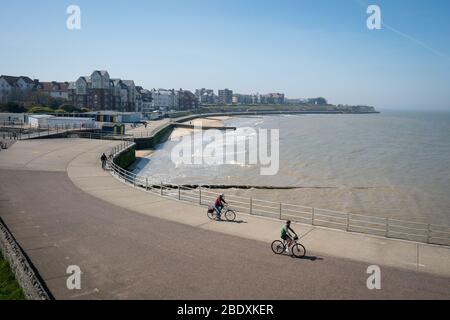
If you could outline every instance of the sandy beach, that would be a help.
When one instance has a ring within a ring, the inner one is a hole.
[[[208,117],[195,119],[190,121],[184,122],[184,124],[190,124],[196,126],[200,126],[215,127],[220,128],[225,126],[224,121],[225,121],[231,118],[232,117],[226,116],[218,116],[216,117]],[[170,140],[178,139],[179,137],[191,134],[191,133],[196,131],[195,129],[181,128],[176,128],[172,133],[169,139]]]
[[[225,126],[224,122],[232,117],[226,116],[218,116],[216,117],[208,117],[195,119],[191,121],[183,122],[186,124],[191,124],[197,126],[202,126],[215,127],[219,128]],[[136,150],[136,162],[128,169],[132,171],[135,170],[139,171],[145,167],[148,163],[150,159],[154,152],[154,150],[148,149],[142,150]],[[195,129],[181,128],[174,129],[169,138],[171,141],[190,134],[196,131]]]

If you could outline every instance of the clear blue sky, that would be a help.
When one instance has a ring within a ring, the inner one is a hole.
[[[25,75],[42,80],[74,81],[81,75],[89,75],[93,69],[107,69],[112,77],[134,80],[138,84],[150,89],[154,87],[195,89],[201,87],[217,89],[227,87],[239,93],[267,92],[282,91],[289,97],[309,97],[324,96],[333,103],[370,104],[379,108],[450,109],[450,0],[380,0],[376,1],[356,0],[162,0],[123,1],[47,0],[32,1],[0,0],[0,74]],[[366,8],[370,3],[381,6],[383,22],[388,26],[378,31],[369,31],[366,26]],[[82,30],[70,32],[66,27],[66,8],[72,4],[80,5],[82,13]]]

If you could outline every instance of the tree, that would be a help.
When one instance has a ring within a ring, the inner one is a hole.
[[[66,103],[59,106],[59,109],[64,110],[64,112],[71,113],[78,113],[82,112],[82,110],[78,108],[77,108],[72,105]]]
[[[44,106],[34,106],[28,109],[29,114],[30,113],[54,113],[54,110],[48,107]]]
[[[26,93],[22,100],[23,101],[33,105],[37,105],[44,106],[48,107],[52,109],[57,109],[67,101],[61,98],[55,98],[45,93],[37,91],[29,91],[31,92]]]
[[[328,105],[328,103],[326,99],[322,97],[320,97],[316,98],[308,99],[308,103],[314,105],[322,105],[320,106]]]
[[[50,101],[48,106],[53,109],[57,109],[64,105],[66,102],[66,100],[62,98],[56,98],[50,97]]]
[[[9,102],[5,104],[0,106],[0,111],[4,112],[17,113],[21,113],[26,112],[26,109],[22,106],[15,102]]]

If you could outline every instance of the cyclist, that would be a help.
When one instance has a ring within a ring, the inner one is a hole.
[[[102,167],[103,170],[106,170],[107,157],[105,153],[103,153],[101,157]]]
[[[291,222],[292,221],[288,220],[281,230],[281,239],[287,242],[286,252],[289,252],[289,248],[290,248],[293,242],[293,238],[290,234],[291,231],[295,236],[295,237],[299,237],[291,227]]]
[[[214,208],[217,214],[217,219],[220,219],[221,215],[221,212],[224,206],[224,204],[228,204],[227,203],[224,198],[224,194],[223,193],[219,195],[215,201],[214,206]]]

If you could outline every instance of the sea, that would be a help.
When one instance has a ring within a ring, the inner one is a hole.
[[[302,205],[338,211],[446,225],[450,225],[450,112],[400,111],[385,111],[379,114],[319,114],[233,117],[224,121],[225,126],[240,128],[258,134],[263,129],[278,130],[279,140],[278,154],[279,164],[275,175],[261,175],[261,164],[235,161],[220,164],[195,161],[187,163],[174,159],[174,148],[180,148],[180,142],[176,137],[158,145],[153,153],[139,162],[133,171],[156,181],[179,184],[195,184],[251,186],[271,186],[275,189],[228,189],[226,193],[266,200]],[[197,132],[197,137],[190,132],[192,139],[202,139],[195,149],[195,141],[192,142],[191,159],[201,158],[205,151],[205,146],[219,143],[226,150],[227,139],[205,142]],[[276,187],[291,187],[294,189],[276,189]],[[253,148],[249,142],[247,153]],[[236,131],[225,134],[241,134]]]

